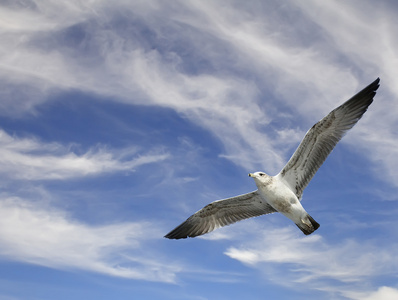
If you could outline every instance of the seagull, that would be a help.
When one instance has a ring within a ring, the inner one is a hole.
[[[184,222],[167,234],[164,238],[175,239],[180,239],[199,236],[210,232],[218,228],[249,218],[272,213],[279,212],[294,222],[301,231],[306,235],[313,233],[320,226],[306,211],[301,204],[303,191],[309,183],[319,168],[345,133],[355,125],[367,110],[373,99],[379,86],[379,77],[373,82],[347,101],[332,111],[309,130],[290,159],[277,176],[270,176],[263,172],[250,173],[249,176],[254,179],[258,190],[245,194],[212,202],[191,216]]]

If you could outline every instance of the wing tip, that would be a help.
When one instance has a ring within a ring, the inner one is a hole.
[[[164,236],[164,238],[171,239],[184,239],[188,237],[190,237],[189,232],[188,234],[186,230],[184,233],[182,226],[184,223],[178,226],[174,229]]]
[[[199,226],[193,222],[192,221],[194,215],[190,217],[167,234],[163,237],[170,239],[185,239],[189,237],[192,238],[206,233],[209,232],[208,228],[203,228],[203,226]]]
[[[174,234],[171,232],[167,234],[163,237],[165,238],[170,239],[185,239],[189,236],[181,236]]]
[[[371,82],[371,86],[374,86],[374,91],[375,91],[379,88],[380,84],[380,77],[376,77],[378,78],[372,83]]]

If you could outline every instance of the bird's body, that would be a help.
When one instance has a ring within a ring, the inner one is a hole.
[[[283,181],[280,176],[270,176],[262,172],[255,172],[248,175],[254,179],[260,195],[268,204],[277,211],[290,219],[307,235],[316,230],[320,225],[314,221],[305,210],[301,204],[301,203],[295,194]]]
[[[214,201],[197,212],[165,236],[166,238],[175,239],[198,236],[212,231],[220,227],[228,225],[244,219],[271,213],[279,212],[290,219],[307,235],[319,228],[319,224],[307,213],[301,204],[301,200],[303,191],[324,161],[344,134],[356,124],[366,111],[373,99],[379,86],[379,78],[343,104],[332,111],[309,130],[292,156],[280,173],[275,176],[270,176],[262,172],[251,173],[248,175],[254,179],[258,189],[253,192],[222,200]]]

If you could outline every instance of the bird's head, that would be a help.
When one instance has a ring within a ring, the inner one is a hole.
[[[270,176],[263,172],[256,172],[254,173],[249,173],[249,177],[251,177],[255,180],[256,184],[259,183],[266,183],[270,180]]]

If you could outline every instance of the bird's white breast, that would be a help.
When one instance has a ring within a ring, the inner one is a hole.
[[[285,214],[289,214],[293,210],[300,210],[302,207],[299,201],[296,196],[287,185],[286,185],[280,180],[276,177],[270,177],[266,184],[258,184],[257,186],[260,193],[272,207],[281,213]]]

